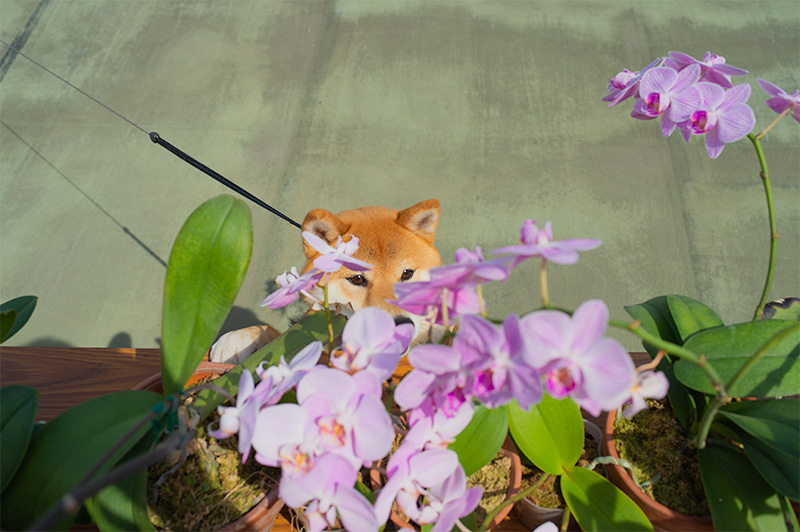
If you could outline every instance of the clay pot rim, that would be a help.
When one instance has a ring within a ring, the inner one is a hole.
[[[695,522],[700,526],[706,525],[708,530],[713,530],[712,517],[702,516],[693,516],[681,513],[663,505],[651,497],[636,485],[628,472],[626,468],[613,464],[606,465],[610,477],[614,474],[624,486],[619,486],[630,496],[637,499],[636,503],[641,502],[642,508],[651,520],[655,517],[666,520],[686,520]],[[617,411],[610,411],[607,417],[602,439],[601,453],[616,459],[620,459],[614,443],[613,432]]]

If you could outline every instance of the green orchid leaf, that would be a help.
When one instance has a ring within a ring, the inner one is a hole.
[[[677,330],[682,344],[693,334],[699,331],[724,325],[724,324],[715,311],[706,305],[689,297],[676,295],[670,295],[666,298],[669,311]]]
[[[766,304],[762,315],[762,319],[776,319],[792,321],[800,321],[800,298],[794,297],[789,297],[776,300]]]
[[[490,409],[481,404],[477,404],[471,421],[448,447],[456,452],[466,475],[468,476],[479,470],[493,459],[502,446],[508,432],[508,418],[505,408]]]
[[[213,341],[228,314],[242,283],[250,261],[253,240],[252,219],[249,208],[243,201],[224,195],[205,202],[192,213],[182,227],[174,243],[168,264],[164,291],[162,321],[162,375],[164,392],[168,395],[181,390]]]
[[[312,342],[319,341],[327,345],[328,337],[327,320],[324,312],[313,312],[304,316],[285,332],[226,373],[214,380],[214,385],[225,390],[232,395],[237,394],[240,377],[245,369],[252,371],[263,362],[266,367],[276,365],[283,356],[287,363],[291,361],[295,354]],[[198,411],[201,420],[205,419],[220,405],[227,399],[226,395],[208,388],[197,393],[193,405]],[[332,320],[334,335],[338,336],[343,330],[346,320],[343,316],[333,315]]]
[[[100,396],[75,406],[48,423],[33,436],[22,464],[0,500],[3,509],[2,524],[4,528],[21,530],[28,529],[49,509],[76,485],[108,450],[145,418],[153,407],[165,398],[159,394],[140,391],[123,391]],[[121,445],[97,472],[97,476],[103,475],[125,455],[151,428],[146,424]],[[74,514],[62,519],[52,530],[68,530],[74,518]]]
[[[800,399],[780,399],[760,401],[744,401],[723,406],[718,414],[736,434],[752,464],[764,478],[777,492],[794,500],[800,499]]]
[[[767,483],[742,452],[725,447],[712,444],[697,452],[701,477],[710,507],[715,530],[768,530],[772,531],[797,530],[797,521],[785,497],[780,495]]]
[[[19,331],[28,321],[32,314],[39,298],[35,296],[22,296],[0,304],[0,313],[3,316],[0,327],[0,343],[6,341]]]
[[[653,527],[642,510],[626,495],[622,491],[596,472],[580,467],[576,467],[561,477],[561,489],[565,500],[571,512],[580,526],[584,530],[621,531],[652,531]]]
[[[15,385],[0,388],[0,492],[5,490],[22,462],[27,450],[33,431],[38,405],[38,391],[32,387]]]
[[[677,331],[677,327],[670,313],[666,296],[660,296],[644,303],[625,307],[626,312],[634,319],[639,321],[644,330],[674,344],[681,345],[682,343]],[[668,393],[670,404],[678,420],[684,428],[688,428],[695,420],[695,399],[692,395],[675,376],[673,365],[677,359],[667,354],[659,364],[657,369],[665,374],[669,382]],[[643,346],[653,359],[657,356],[658,349],[643,340]]]
[[[519,451],[541,470],[554,475],[560,475],[573,469],[580,456],[584,442],[584,432],[583,423],[579,407],[569,397],[559,401],[544,393],[542,401],[532,407],[526,412],[513,402],[507,406],[510,431]]]
[[[696,333],[686,342],[685,347],[695,353],[704,355],[720,376],[723,382],[728,382],[753,354],[757,352],[775,336],[790,327],[797,326],[796,322],[777,320],[759,320],[730,326],[713,328]],[[800,329],[772,346],[735,387],[728,390],[729,394],[739,397],[768,397],[800,394]],[[682,359],[675,364],[676,377],[686,386],[708,394],[714,393],[711,383],[699,367]]]
[[[93,520],[100,530],[121,532],[133,530],[144,532],[155,531],[155,527],[151,523],[147,513],[147,470],[143,469],[114,485],[108,486],[87,500],[85,505]],[[152,451],[156,442],[148,435],[141,439],[120,462],[121,463]]]

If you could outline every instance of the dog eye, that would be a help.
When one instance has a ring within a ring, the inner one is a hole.
[[[362,286],[367,284],[367,280],[364,276],[359,274],[360,275],[356,275],[346,278],[351,284],[358,286]]]
[[[415,270],[411,269],[407,269],[402,272],[401,277],[401,281],[406,281],[412,278],[415,272]]]

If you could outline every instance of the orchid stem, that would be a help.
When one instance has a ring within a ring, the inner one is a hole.
[[[772,283],[777,255],[777,248],[778,232],[776,223],[773,198],[768,169],[766,161],[761,144],[759,139],[777,122],[777,120],[757,136],[749,133],[748,137],[752,142],[755,148],[761,168],[760,174],[764,187],[766,195],[769,216],[770,232],[770,249],[768,270],[761,298],[754,315],[754,319],[760,319],[767,301]]]
[[[329,359],[333,361],[334,334],[332,320],[329,305],[328,289],[327,284],[322,287],[324,296],[323,307],[325,312],[327,323],[328,332],[329,340],[328,347]]]
[[[546,308],[550,306],[550,298],[548,289],[547,278],[547,260],[542,257],[542,261],[540,269],[540,288],[543,305]]]
[[[442,294],[442,316],[443,324],[446,330],[449,330],[449,320],[447,302],[449,293],[449,289],[443,289]]]
[[[790,107],[786,109],[775,118],[772,123],[765,128],[762,132],[755,136],[755,139],[758,140],[762,139],[781,119],[789,113],[793,109]]]
[[[543,473],[541,477],[532,485],[504,501],[488,513],[485,519],[478,529],[479,532],[487,530],[488,526],[497,514],[498,514],[507,506],[515,504],[518,501],[528,496],[541,486],[550,475],[551,474]]]
[[[476,287],[476,291],[478,299],[480,309],[480,313],[482,317],[488,319],[488,314],[485,307],[483,297],[482,283],[478,282]]]

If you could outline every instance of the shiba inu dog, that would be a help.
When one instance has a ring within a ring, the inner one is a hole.
[[[346,316],[366,307],[380,308],[393,316],[397,323],[410,322],[415,326],[415,338],[412,345],[428,339],[430,322],[423,317],[412,314],[387,302],[395,297],[394,290],[395,283],[429,280],[429,270],[442,265],[440,255],[434,246],[435,234],[440,215],[440,205],[437,199],[431,199],[401,210],[373,206],[343,211],[335,215],[323,209],[311,210],[305,218],[301,228],[318,236],[333,246],[338,238],[353,235],[359,239],[358,251],[352,256],[375,266],[370,270],[358,272],[343,268],[330,275],[328,282],[328,297],[331,307],[337,306]],[[225,333],[211,348],[210,357],[212,361],[237,363],[265,345],[281,333],[266,324]],[[302,274],[310,270],[319,253],[303,239],[303,247],[306,261]],[[310,294],[318,299],[322,300],[322,289],[316,286]],[[309,309],[320,310],[321,305],[308,301]]]

